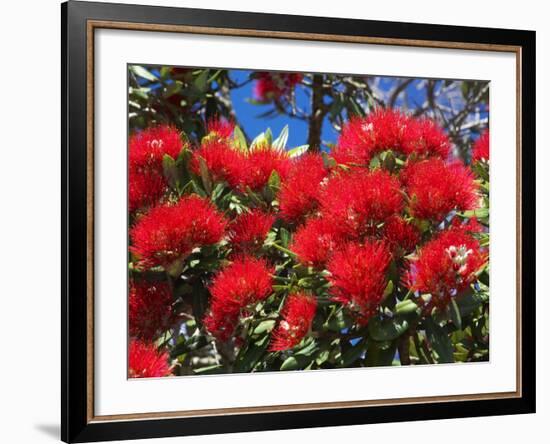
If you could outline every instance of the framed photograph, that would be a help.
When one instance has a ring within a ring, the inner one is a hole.
[[[534,413],[535,402],[535,32],[524,31],[68,1],[62,5],[62,438],[66,443],[491,415]]]

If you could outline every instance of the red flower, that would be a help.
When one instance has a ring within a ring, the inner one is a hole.
[[[162,159],[165,153],[175,158],[179,154],[183,146],[179,134],[176,129],[166,126],[158,126],[140,132],[131,136],[129,144],[129,190],[128,194],[129,206],[129,211],[132,212],[144,207],[156,205],[165,192],[168,186],[163,174]]]
[[[335,250],[343,240],[342,234],[335,225],[323,218],[312,218],[306,220],[305,224],[298,228],[295,233],[290,248],[296,255],[300,263],[318,268],[322,268]]]
[[[453,210],[463,211],[473,209],[477,207],[479,197],[477,193],[478,187],[470,170],[459,162],[447,164],[439,158],[432,158],[426,160],[410,163],[402,170],[401,177],[410,200],[410,212],[415,217],[433,220],[439,222]]]
[[[202,158],[206,166],[214,181],[226,181],[234,188],[238,186],[239,182],[234,179],[246,174],[246,165],[245,167],[246,158],[244,154],[231,146],[229,141],[217,138],[215,138],[201,145],[201,147],[193,152],[193,156],[190,162],[190,168],[193,173],[200,175],[200,159]]]
[[[273,171],[276,171],[282,179],[285,179],[290,169],[290,158],[286,152],[277,150],[270,147],[259,146],[245,156],[244,161],[240,168],[234,168],[231,172],[230,182],[233,186],[244,190],[248,187],[254,191],[261,190],[267,183]]]
[[[394,254],[401,255],[413,251],[420,240],[420,234],[417,228],[412,224],[407,222],[401,217],[396,215],[388,219],[384,225],[383,230],[384,237],[390,245]]]
[[[136,340],[131,340],[129,347],[129,378],[136,378],[161,377],[170,375],[171,371],[171,367],[169,363],[169,354],[166,352],[159,352],[155,345]]]
[[[302,221],[304,217],[314,213],[317,209],[319,202],[318,201],[322,183],[326,177],[328,172],[324,164],[323,159],[319,154],[307,153],[293,161],[287,178],[283,183],[278,197],[281,217],[288,222],[298,222]]]
[[[427,119],[416,119],[406,115],[397,110],[378,108],[364,118],[356,118],[349,121],[343,128],[336,148],[333,155],[338,163],[368,166],[373,156],[378,153],[388,150],[407,155],[414,153],[420,156],[434,155],[445,158],[449,155],[450,145],[448,137],[436,123]]]
[[[226,139],[230,138],[234,131],[235,127],[234,123],[228,121],[223,119],[212,119],[207,122],[207,126],[208,136],[216,136],[217,138]]]
[[[129,171],[128,203],[130,212],[133,212],[141,208],[153,206],[157,204],[167,190],[167,183],[163,175],[157,172],[153,172],[145,173]]]
[[[224,235],[227,223],[223,216],[206,200],[196,196],[185,196],[176,205],[166,205],[155,207],[142,217],[130,231],[130,236],[133,244],[130,248],[132,252],[138,256],[142,267],[147,268],[159,265],[166,267],[170,265],[175,261],[185,259],[191,252],[195,248],[206,245],[213,245],[220,241]]]
[[[173,300],[171,292],[167,283],[163,282],[153,283],[132,281],[130,285],[129,306],[129,330],[131,336],[138,337],[142,339],[151,340],[169,328],[175,319],[171,306]]]
[[[403,200],[399,181],[386,171],[378,169],[372,172],[361,170],[331,178],[321,193],[321,208],[323,215],[329,219],[333,224],[352,238],[359,238],[372,233],[378,223],[382,222],[391,216],[400,212],[403,207]]]
[[[134,172],[149,172],[152,170],[162,173],[162,160],[165,153],[175,159],[179,154],[183,146],[179,133],[175,128],[168,126],[157,126],[142,131],[135,134],[130,138],[129,147],[129,169]]]
[[[488,256],[486,252],[481,249],[478,240],[472,236],[472,231],[480,230],[475,224],[459,225],[454,224],[451,228],[441,232],[421,248],[417,257],[410,262],[410,268],[405,277],[405,285],[413,291],[433,295],[430,303],[442,307],[448,304],[452,296],[468,287],[476,278],[476,272],[486,263]]]
[[[335,300],[345,305],[357,318],[359,323],[363,325],[367,324],[370,317],[377,312],[387,284],[386,273],[391,260],[391,254],[387,245],[382,241],[368,241],[363,244],[349,243],[341,250],[336,252],[329,261],[327,269],[331,274],[328,278],[332,285],[331,292]]]
[[[317,303],[315,297],[305,293],[296,293],[289,296],[282,311],[283,319],[279,323],[277,327],[272,334],[272,340],[270,346],[270,351],[281,351],[290,349],[298,345],[301,341],[309,332],[316,311]]]
[[[487,129],[476,141],[473,146],[472,151],[472,162],[487,161],[489,160],[489,132]]]
[[[416,119],[410,118],[407,130],[403,134],[403,152],[408,155],[415,153],[418,156],[426,157],[429,156],[435,156],[443,159],[447,159],[450,153],[451,145],[449,138],[440,126],[435,122],[427,118],[421,119]]]
[[[272,274],[274,270],[270,268],[264,260],[247,256],[243,256],[238,258],[230,265],[217,274],[209,288],[211,295],[211,306],[210,311],[203,323],[212,334],[222,340],[228,340],[232,335],[241,312],[247,310],[252,305],[268,297],[272,291]]]
[[[251,212],[242,214],[235,219],[231,225],[230,239],[234,247],[235,251],[241,252],[246,251],[251,252],[261,247],[275,219],[273,215],[265,213],[259,210],[252,210]]]
[[[303,78],[303,75],[299,73],[277,73],[259,72],[257,75],[257,80],[254,87],[254,96],[258,101],[266,102],[280,98],[283,95],[289,94],[295,86],[301,82]]]

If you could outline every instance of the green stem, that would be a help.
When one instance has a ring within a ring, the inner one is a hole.
[[[272,244],[272,246],[280,251],[281,251],[294,258],[296,257],[296,254],[293,252],[275,243]]]

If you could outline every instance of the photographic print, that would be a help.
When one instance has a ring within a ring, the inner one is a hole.
[[[129,324],[128,378],[137,378],[253,372],[464,363],[489,361],[489,81],[387,77],[383,76],[259,71],[129,64],[128,69],[128,210]]]

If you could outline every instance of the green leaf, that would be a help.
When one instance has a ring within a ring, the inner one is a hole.
[[[242,349],[237,357],[235,362],[234,369],[237,372],[251,372],[259,360],[265,352],[269,343],[269,335],[266,335],[254,342],[249,344],[248,347]]]
[[[195,79],[193,84],[196,89],[202,93],[203,93],[207,90],[208,84],[208,77],[209,71],[210,70],[206,69],[204,71],[203,69]]]
[[[136,75],[149,81],[154,82],[158,81],[158,78],[152,73],[145,68],[139,65],[132,65],[131,67],[130,65],[130,70]]]
[[[287,248],[289,244],[290,238],[290,234],[288,230],[286,228],[282,227],[279,230],[279,235],[281,243],[281,245],[285,248]]]
[[[309,149],[309,145],[307,144],[306,144],[290,149],[288,152],[289,157],[293,158],[296,157],[300,156],[305,153]]]
[[[279,151],[284,151],[286,144],[288,140],[289,133],[289,129],[288,125],[285,125],[278,137],[273,141],[272,145],[271,145],[273,149],[275,149]]]
[[[243,152],[247,152],[248,148],[246,138],[240,127],[236,126],[235,127],[233,135],[233,143],[235,148]]]
[[[276,172],[278,171],[273,170],[268,180],[268,185],[275,193],[279,190],[281,182],[280,175]]]
[[[167,180],[169,184],[172,188],[176,188],[178,180],[178,174],[175,160],[168,154],[164,154],[162,161],[164,175]]]
[[[256,327],[253,332],[254,335],[260,335],[264,333],[268,333],[274,328],[276,321],[274,320],[266,320],[261,322],[256,326]]]
[[[303,369],[305,367],[311,362],[311,358],[306,356],[290,356],[283,362],[280,368],[281,371],[286,371]]]
[[[450,317],[453,323],[457,329],[461,330],[462,328],[462,320],[460,312],[460,310],[455,299],[452,299],[451,302],[448,307]]]
[[[378,317],[374,317],[369,320],[368,327],[369,333],[372,338],[377,341],[390,341],[397,338],[407,331],[409,327],[409,322],[405,319],[397,317],[389,319],[381,319]]]
[[[164,89],[162,94],[164,98],[168,98],[180,92],[182,88],[183,84],[181,81],[176,81],[167,85]]]
[[[452,343],[446,329],[442,327],[431,318],[427,318],[424,322],[427,338],[432,348],[437,353],[437,361],[440,363],[450,363],[454,362]]]
[[[366,353],[365,364],[370,367],[377,366],[387,366],[392,365],[393,359],[395,355],[396,351],[396,342],[379,342],[369,339],[367,345],[367,349]]]
[[[398,315],[403,315],[415,312],[418,308],[417,304],[413,301],[409,299],[403,301],[401,301],[396,304],[394,309],[394,313]]]
[[[212,191],[212,183],[206,162],[203,158],[199,156],[199,165],[200,173],[204,188],[205,188],[207,194],[210,195]]]
[[[342,354],[340,360],[340,365],[343,367],[347,367],[354,363],[358,359],[362,356],[365,352],[367,348],[367,340],[363,339],[358,343],[354,346],[349,348],[344,352]]]
[[[256,137],[255,137],[250,146],[250,151],[253,151],[255,149],[263,147],[269,147],[271,142],[271,132],[268,128],[267,132],[261,133]]]
[[[212,365],[196,369],[193,370],[194,374],[202,374],[200,375],[209,374],[215,374],[222,373],[222,370],[223,366],[218,364],[213,364],[215,365]]]
[[[489,217],[489,209],[487,208],[479,208],[475,210],[471,210],[459,213],[458,214],[466,218],[471,218],[475,217],[479,219],[485,219]]]

